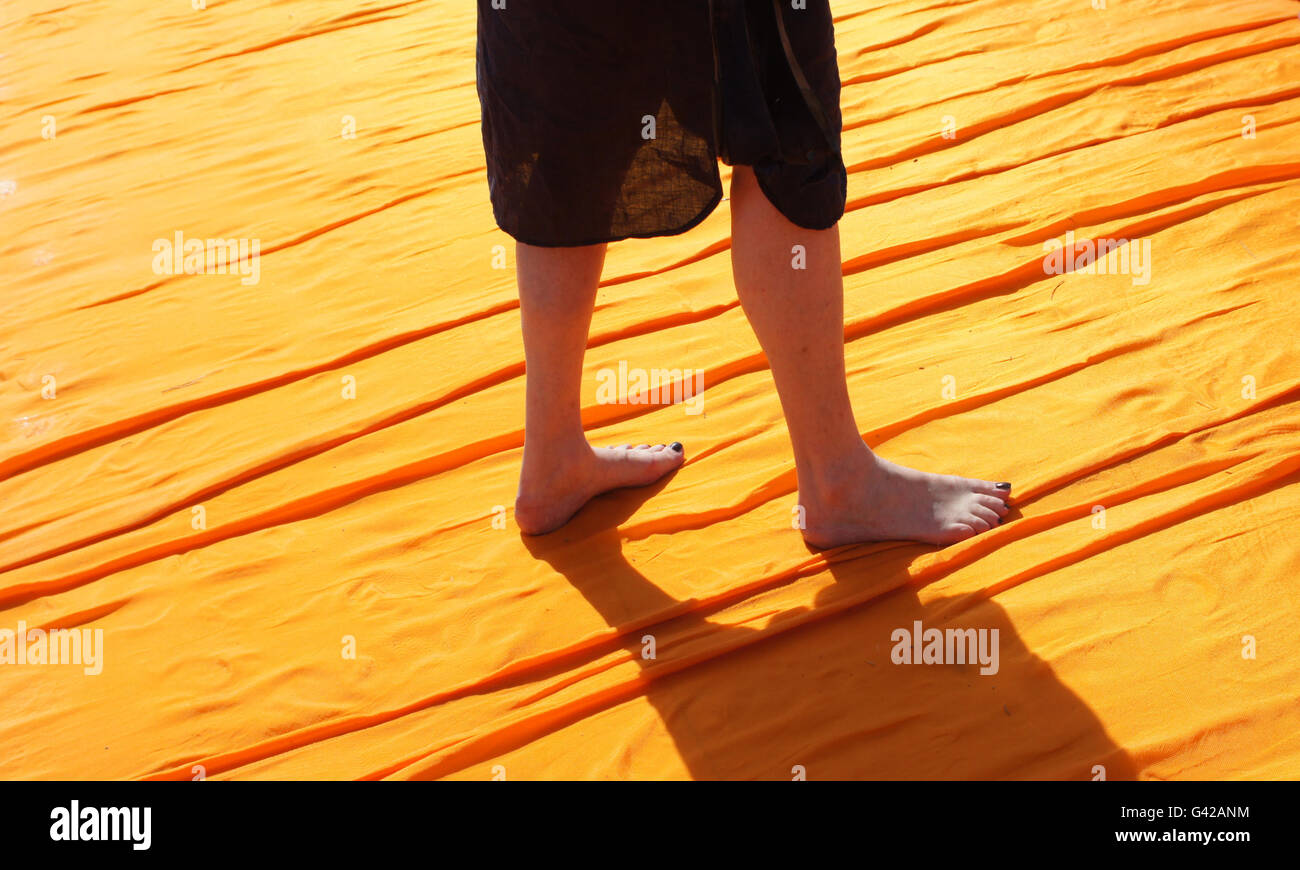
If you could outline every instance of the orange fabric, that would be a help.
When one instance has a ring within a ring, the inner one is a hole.
[[[898,543],[811,554],[793,529],[794,469],[772,380],[730,286],[728,203],[687,235],[613,245],[594,319],[583,396],[596,443],[684,441],[689,462],[663,485],[601,497],[557,535],[525,540],[496,507],[512,505],[522,437],[523,365],[510,241],[493,226],[482,169],[470,4],[394,2],[65,4],[17,0],[6,15],[0,189],[4,447],[0,462],[0,625],[103,629],[103,673],[62,665],[0,665],[0,776],[46,778],[243,778],[740,777],[959,777],[1150,778],[1300,776],[1300,554],[1294,528],[1300,501],[1295,211],[1300,204],[1300,21],[1288,0],[1121,2],[836,3],[850,203],[842,228],[850,385],[865,438],[886,457],[922,468],[1016,482],[1017,506],[1008,525],[946,551]],[[891,664],[891,633],[920,619],[926,627],[999,628],[1001,670]],[[261,240],[260,277],[154,274],[152,243],[176,234]],[[598,370],[630,367],[705,369],[703,414],[672,406],[597,404]],[[1043,274],[1044,241],[1075,237],[1150,239],[1152,275]]]

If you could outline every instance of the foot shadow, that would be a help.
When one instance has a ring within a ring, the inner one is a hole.
[[[557,533],[523,539],[530,552],[562,574],[624,638],[624,645],[651,678],[644,694],[657,711],[692,777],[699,779],[792,779],[802,770],[808,779],[1095,779],[1135,779],[1138,771],[1134,760],[1110,738],[1096,714],[1026,646],[1001,606],[978,596],[947,597],[922,603],[908,579],[907,566],[930,547],[886,544],[829,567],[835,582],[819,591],[811,606],[780,613],[760,627],[725,625],[710,619],[745,596],[710,605],[676,600],[648,580],[624,555],[617,527],[667,481],[651,488],[619,491],[598,498]],[[981,664],[894,664],[895,629],[912,629],[918,620],[925,629],[997,629],[997,673],[981,674]],[[656,659],[643,659],[644,636],[655,637]]]

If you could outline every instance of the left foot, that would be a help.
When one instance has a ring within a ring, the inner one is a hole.
[[[804,539],[813,547],[824,549],[847,544],[883,541],[910,540],[945,546],[968,538],[1000,524],[1009,507],[1011,484],[922,472],[879,458],[864,443],[861,450],[824,479],[832,482],[822,485],[800,479],[800,503],[805,509]]]

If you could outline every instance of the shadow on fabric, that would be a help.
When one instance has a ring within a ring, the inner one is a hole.
[[[641,664],[648,682],[643,694],[656,709],[692,777],[699,779],[1089,779],[1134,779],[1138,773],[1131,757],[1113,742],[1088,706],[1056,677],[1050,665],[1027,648],[1001,606],[977,596],[940,598],[922,603],[908,579],[907,565],[931,547],[893,544],[829,567],[836,582],[819,593],[812,607],[777,613],[759,627],[723,624],[730,602],[698,607],[653,626],[629,631],[624,645]],[[613,628],[628,628],[648,614],[683,605],[650,582],[623,556],[618,526],[666,483],[611,493],[596,499],[558,533],[523,540],[530,551],[568,579]],[[925,628],[997,630],[997,672],[981,674],[981,664],[894,664],[895,630],[914,631],[917,621]],[[643,659],[643,636],[655,637],[656,659]]]

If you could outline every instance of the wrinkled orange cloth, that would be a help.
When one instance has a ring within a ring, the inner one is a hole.
[[[0,421],[0,626],[102,630],[101,672],[70,665],[0,664],[0,776],[46,778],[834,778],[838,777],[1247,778],[1300,777],[1300,544],[1300,345],[1296,342],[1300,124],[1300,20],[1287,0],[1079,3],[836,3],[850,208],[842,223],[850,387],[865,439],[884,456],[919,468],[1015,482],[1017,505],[1008,524],[948,550],[894,543],[812,554],[793,528],[796,479],[776,392],[730,282],[728,204],[688,234],[611,246],[586,361],[584,416],[596,444],[684,441],[689,462],[663,485],[601,497],[555,535],[523,540],[510,517],[522,440],[524,378],[511,244],[492,224],[474,91],[472,5],[396,2],[62,4],[16,0],[0,30],[4,124],[0,126]],[[999,629],[1000,668],[892,663],[893,632],[923,626]],[[153,245],[175,237],[258,240],[259,276],[159,273]],[[703,368],[699,406],[598,403],[601,371]],[[1044,252],[1065,238],[1147,240],[1150,272],[1045,274]]]

